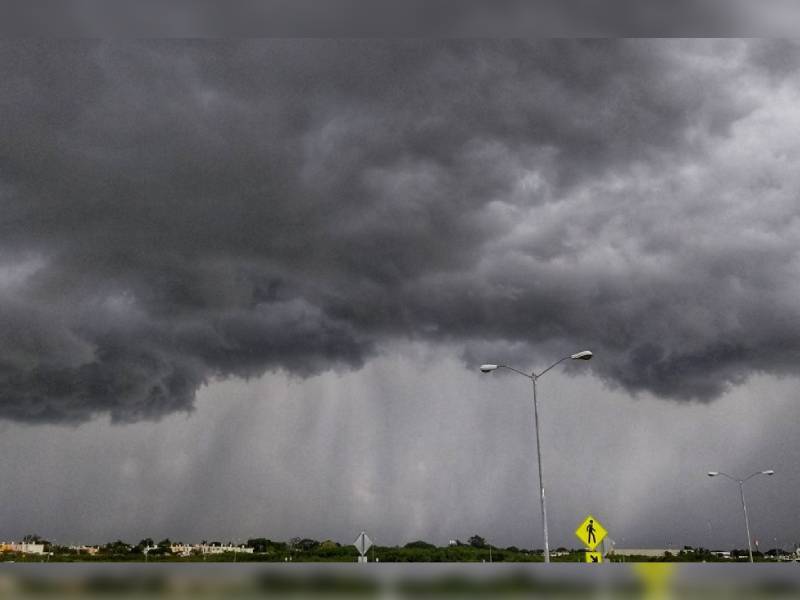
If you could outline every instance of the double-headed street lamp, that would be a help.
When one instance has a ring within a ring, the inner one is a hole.
[[[577,360],[590,360],[593,355],[591,351],[585,350],[560,359],[539,373],[532,372],[529,374],[514,368],[506,365],[488,364],[481,365],[480,370],[484,373],[488,373],[501,368],[509,369],[531,380],[533,389],[534,422],[535,426],[537,453],[538,471],[540,487],[540,495],[544,542],[544,562],[550,563],[549,543],[546,513],[545,493],[542,474],[542,470],[539,429],[538,420],[538,409],[536,387],[537,380],[550,370],[562,362],[570,359]]]
[[[748,547],[749,557],[750,562],[753,563],[753,556],[752,552],[751,539],[747,509],[743,489],[743,484],[748,480],[758,475],[766,475],[770,476],[774,475],[774,470],[771,469],[767,470],[755,472],[743,479],[739,479],[723,472],[715,471],[708,472],[708,477],[723,476],[737,483],[739,487],[745,522]]]

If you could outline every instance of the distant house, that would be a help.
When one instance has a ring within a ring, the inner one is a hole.
[[[11,542],[0,542],[0,552],[15,552],[25,554],[45,555],[44,544],[21,542],[23,543]]]
[[[96,555],[99,551],[99,546],[75,545],[69,547],[69,549],[79,554],[87,554],[92,556]]]

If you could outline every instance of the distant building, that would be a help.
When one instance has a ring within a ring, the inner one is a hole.
[[[99,552],[99,546],[74,545],[69,547],[69,549],[78,553],[79,554],[86,554],[94,556]]]
[[[179,544],[172,544],[170,547],[170,552],[183,557],[187,557],[191,555],[194,550],[199,549],[199,545]]]
[[[11,542],[0,542],[0,552],[15,552],[25,554],[45,555],[44,544],[21,542],[23,543]]]
[[[667,552],[674,556],[678,555],[682,550],[673,548],[667,549],[626,549],[616,548],[608,555],[619,556],[639,556],[657,558],[663,558]]]
[[[217,543],[213,543],[207,544],[194,545],[193,548],[203,554],[243,553],[251,554],[254,552],[254,548],[243,545],[230,545],[232,544],[225,545]]]

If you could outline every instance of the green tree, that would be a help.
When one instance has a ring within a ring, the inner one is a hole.
[[[248,548],[249,547],[253,548],[255,553],[266,553],[269,549],[273,542],[266,538],[252,538],[247,540],[246,544]]]
[[[106,544],[100,548],[100,552],[104,554],[115,555],[123,555],[128,554],[131,550],[131,546],[128,544],[118,539],[114,542],[111,542]]]
[[[325,540],[319,544],[318,550],[329,551],[338,549],[341,546],[335,542],[331,540]]]
[[[150,556],[172,556],[172,552],[171,548],[172,544],[171,540],[168,538],[163,539],[156,546],[156,548],[150,551]]]
[[[487,546],[485,539],[478,535],[474,535],[468,539],[469,545],[475,548],[486,548]]]
[[[320,544],[319,541],[307,538],[303,538],[294,545],[295,549],[299,550],[303,552],[310,552],[317,548]]]
[[[421,549],[431,550],[436,548],[436,546],[427,542],[421,540],[417,540],[408,543],[403,547],[408,549],[412,548]]]

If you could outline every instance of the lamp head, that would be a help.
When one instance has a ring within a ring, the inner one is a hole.
[[[484,364],[480,366],[480,368],[481,372],[486,373],[488,373],[497,369],[498,369],[498,365],[494,364]]]
[[[769,475],[774,475],[774,470],[770,469],[771,470],[766,470],[761,472],[762,474]]]
[[[710,477],[713,477],[719,475],[719,472],[715,471],[711,471],[706,474]]]
[[[571,355],[570,358],[576,360],[590,360],[594,354],[590,350],[585,350]]]

